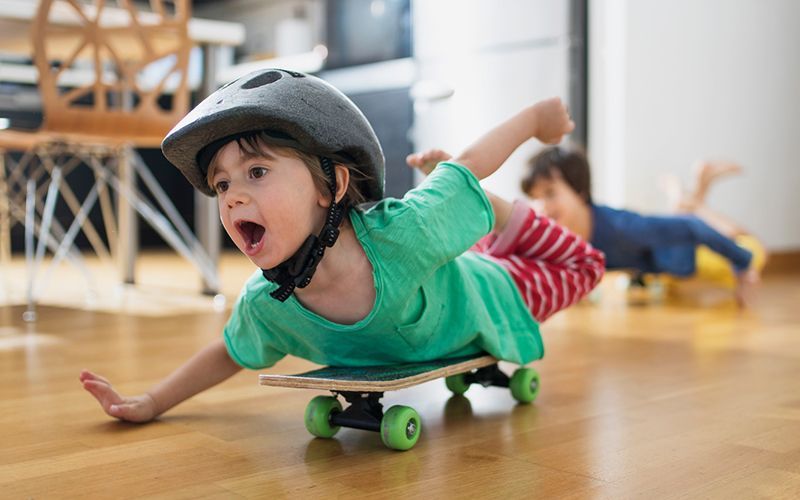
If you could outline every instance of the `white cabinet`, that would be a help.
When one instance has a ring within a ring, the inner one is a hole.
[[[568,88],[568,2],[561,0],[435,0],[416,0],[412,4],[414,51],[417,73],[416,83],[412,92],[415,100],[413,138],[416,150],[438,147],[456,154],[492,126],[508,117],[524,106],[542,98],[558,95],[566,99]],[[520,197],[519,180],[527,159],[540,145],[532,140],[516,152],[505,166],[483,183],[484,187],[508,199]]]

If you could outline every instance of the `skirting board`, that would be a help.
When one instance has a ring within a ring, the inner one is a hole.
[[[800,273],[800,250],[796,250],[794,251],[787,251],[771,253],[769,254],[767,263],[764,270],[765,274]]]

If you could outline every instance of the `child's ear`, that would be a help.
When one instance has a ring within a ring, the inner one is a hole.
[[[336,188],[336,194],[335,198],[337,202],[341,201],[345,195],[348,189],[349,185],[350,177],[348,168],[340,164],[335,164]]]

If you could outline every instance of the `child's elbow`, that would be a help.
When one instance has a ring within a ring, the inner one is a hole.
[[[592,283],[591,288],[594,288],[600,281],[604,275],[605,271],[605,256],[603,252],[593,248],[589,255],[589,257],[586,261],[586,265],[592,279]]]

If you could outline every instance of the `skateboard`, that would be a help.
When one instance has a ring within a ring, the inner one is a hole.
[[[486,353],[471,356],[417,363],[383,366],[357,367],[338,367],[330,366],[295,375],[263,374],[259,376],[260,385],[332,391],[333,396],[317,396],[310,401],[305,412],[305,427],[312,435],[322,438],[331,438],[343,427],[379,432],[383,443],[392,450],[408,450],[415,445],[421,433],[421,420],[419,414],[411,407],[399,405],[393,406],[384,412],[380,401],[384,392],[402,389],[443,377],[449,390],[456,395],[463,395],[472,384],[510,388],[513,398],[522,403],[530,403],[536,398],[539,388],[539,376],[534,369],[524,367],[517,369],[510,378],[498,366],[498,360]],[[349,405],[344,409],[338,398],[340,394]]]

